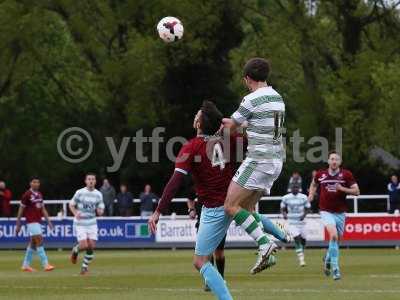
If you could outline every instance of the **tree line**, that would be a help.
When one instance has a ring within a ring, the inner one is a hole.
[[[134,136],[139,129],[146,135],[157,126],[166,127],[165,139],[176,136],[192,137],[193,133],[191,126],[193,116],[204,99],[213,99],[227,117],[233,112],[246,92],[241,80],[242,68],[246,60],[255,56],[269,58],[272,68],[270,84],[282,94],[287,105],[286,128],[289,137],[298,129],[306,140],[314,136],[327,137],[332,143],[335,139],[335,128],[343,128],[343,156],[347,167],[351,168],[359,179],[363,193],[382,192],[388,174],[396,170],[371,157],[371,149],[378,147],[400,158],[400,86],[398,82],[400,75],[400,3],[396,1],[329,0],[325,1],[277,0],[154,1],[136,0],[46,0],[40,1],[18,0],[0,0],[0,175],[18,194],[25,188],[29,177],[34,174],[42,177],[46,193],[52,197],[68,197],[81,182],[85,171],[95,171],[101,176],[108,176],[115,184],[127,181],[136,192],[148,181],[160,191],[174,166],[165,156],[165,148],[161,148],[159,163],[138,163],[135,158],[135,148],[130,145],[120,169],[109,174],[106,169],[114,161],[103,138],[110,137],[119,146],[124,137]],[[72,164],[63,160],[57,150],[57,137],[68,127],[82,127],[91,134],[94,144],[94,153],[82,163]],[[166,45],[158,38],[155,27],[160,18],[169,15],[178,17],[184,23],[185,31],[182,41]],[[296,163],[289,146],[284,172],[275,189],[275,194],[284,192],[289,174],[296,169],[306,177],[323,163]],[[144,154],[152,154],[151,146],[144,145]],[[304,143],[300,151],[305,152],[312,146]]]

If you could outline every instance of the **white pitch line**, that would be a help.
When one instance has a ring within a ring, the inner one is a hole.
[[[374,278],[400,278],[400,274],[371,274],[367,277]]]
[[[161,292],[178,293],[199,292],[203,291],[201,289],[191,288],[151,288],[117,287],[108,287],[88,286],[84,287],[70,286],[56,286],[52,287],[34,286],[16,286],[0,285],[0,289],[5,288],[9,290],[12,289],[36,289],[65,290],[69,289],[80,290],[78,289],[87,290],[110,291],[154,291]],[[357,293],[357,294],[362,293],[389,294],[400,293],[400,289],[362,289],[364,290],[356,289],[336,289],[332,290],[322,289],[292,289],[288,288],[280,289],[257,289],[257,288],[249,290],[250,289],[238,289],[232,288],[230,292],[243,293],[253,292],[286,293],[315,293],[313,294],[340,293],[348,294]]]

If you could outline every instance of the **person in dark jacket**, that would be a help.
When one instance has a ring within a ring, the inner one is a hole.
[[[141,216],[144,218],[148,217],[152,215],[154,210],[154,200],[158,201],[159,198],[151,191],[151,186],[148,184],[146,184],[144,190],[145,191],[140,194],[140,202],[141,200],[140,208]]]
[[[103,197],[103,201],[105,205],[105,209],[104,214],[106,216],[113,216],[114,214],[114,202],[116,197],[116,193],[114,188],[111,184],[107,178],[106,177],[103,181],[103,185],[101,186],[100,191]]]
[[[8,190],[4,181],[0,181],[0,216],[5,217],[10,217],[11,215],[11,203],[12,194],[10,190],[9,189]]]
[[[118,193],[116,197],[117,201],[118,211],[119,209],[120,216],[127,217],[132,216],[133,206],[133,196],[131,192],[129,192],[126,184],[121,184],[120,187],[120,193]]]
[[[392,175],[389,183],[387,188],[388,190],[390,205],[389,213],[393,214],[396,210],[400,209],[400,184],[397,175]]]

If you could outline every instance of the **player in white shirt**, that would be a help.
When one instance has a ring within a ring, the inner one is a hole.
[[[251,270],[252,274],[259,273],[268,266],[269,257],[277,251],[278,247],[266,234],[261,225],[261,219],[259,215],[248,210],[249,207],[254,207],[259,201],[262,195],[269,194],[274,183],[278,178],[282,170],[284,155],[284,146],[282,134],[284,130],[285,104],[281,95],[267,83],[270,67],[268,61],[262,58],[252,58],[246,64],[243,71],[244,81],[250,93],[244,97],[236,112],[232,114],[231,118],[226,118],[222,120],[224,127],[234,130],[247,124],[246,130],[248,141],[247,153],[246,157],[232,179],[224,205],[225,211],[236,223],[252,237],[259,247],[258,257],[255,265]]]
[[[81,275],[84,275],[88,273],[88,267],[94,256],[94,251],[98,237],[98,231],[96,215],[101,216],[104,212],[104,204],[102,194],[95,188],[96,182],[96,174],[88,173],[85,177],[86,188],[78,189],[68,205],[74,217],[74,228],[76,233],[78,244],[72,248],[71,262],[76,265],[79,252],[86,250],[81,269]]]
[[[289,230],[291,234],[294,238],[295,244],[295,250],[299,259],[299,263],[302,267],[306,265],[304,255],[304,251],[306,243],[306,237],[305,226],[306,224],[304,220],[307,214],[310,210],[311,206],[306,195],[299,193],[300,187],[299,185],[292,185],[292,192],[284,196],[283,197],[281,203],[281,211],[284,219],[288,220],[289,226]]]

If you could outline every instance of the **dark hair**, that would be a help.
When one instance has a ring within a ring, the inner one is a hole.
[[[223,116],[214,103],[211,101],[205,100],[207,101],[204,101],[201,108],[200,127],[203,133],[207,135],[214,135],[218,130],[220,128]]]
[[[270,70],[270,66],[268,61],[266,59],[260,58],[252,58],[245,64],[243,72],[245,77],[249,76],[252,80],[261,82],[266,81],[269,75]]]
[[[96,177],[96,174],[92,172],[88,172],[87,174],[86,172],[85,179],[89,176],[93,176]]]
[[[31,176],[30,178],[30,182],[32,182],[34,180],[39,180],[40,182],[40,180],[39,176]]]
[[[328,155],[328,159],[329,159],[331,155],[335,154],[339,156],[340,157],[342,156],[335,150],[331,150]]]

